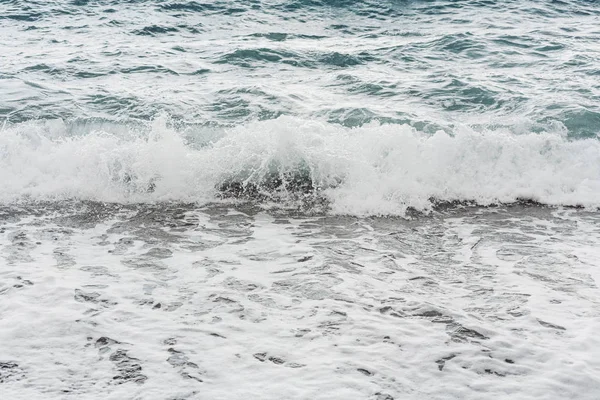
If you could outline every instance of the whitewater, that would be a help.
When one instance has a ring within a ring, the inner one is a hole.
[[[68,133],[74,129],[58,121],[23,123],[4,130],[0,142],[3,153],[0,176],[5,185],[0,199],[6,202],[77,199],[111,202],[141,202],[174,201],[209,203],[227,196],[222,187],[236,183],[238,195],[251,194],[287,205],[293,200],[322,198],[333,213],[349,215],[405,215],[407,208],[428,212],[435,202],[471,201],[483,205],[529,200],[544,204],[588,207],[592,209],[600,206],[600,143],[597,139],[567,140],[563,132],[530,133],[517,136],[504,131],[476,132],[469,128],[458,129],[451,134],[441,131],[426,135],[407,125],[382,125],[376,123],[350,128],[290,117],[280,117],[273,120],[245,124],[234,128],[210,129],[210,142],[198,131],[195,140],[208,143],[190,143],[178,131],[167,127],[165,118],[158,118],[140,131],[113,132],[109,129],[91,128],[87,134],[74,136]]]
[[[593,1],[429,1],[223,0],[42,1],[0,0],[0,399],[396,399],[600,399],[600,121],[600,4]]]

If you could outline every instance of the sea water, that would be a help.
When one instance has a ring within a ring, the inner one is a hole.
[[[312,0],[226,1],[38,1],[0,0],[0,397],[10,399],[404,399],[600,399],[600,212],[600,3],[593,1],[316,1]]]

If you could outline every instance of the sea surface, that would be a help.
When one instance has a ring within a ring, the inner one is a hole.
[[[600,1],[283,0],[213,1],[160,0],[0,0],[0,399],[366,399],[371,400],[600,399],[600,8]]]

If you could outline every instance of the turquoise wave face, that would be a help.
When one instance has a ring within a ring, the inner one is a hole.
[[[391,124],[408,124],[426,133],[466,126],[476,130],[507,129],[515,134],[546,131],[560,127],[571,139],[596,138],[600,130],[600,56],[598,20],[600,3],[587,1],[538,2],[534,1],[316,1],[312,0],[220,1],[37,2],[14,0],[0,3],[0,118],[9,124],[35,119],[49,119],[133,122],[150,119],[164,112],[184,124],[230,126],[257,120],[269,120],[285,115],[356,127],[375,121]]]

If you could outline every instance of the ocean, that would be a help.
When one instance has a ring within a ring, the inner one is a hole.
[[[589,0],[494,1],[490,0],[250,0],[246,1],[126,0],[0,0],[0,399],[462,399],[600,399],[600,2]]]

